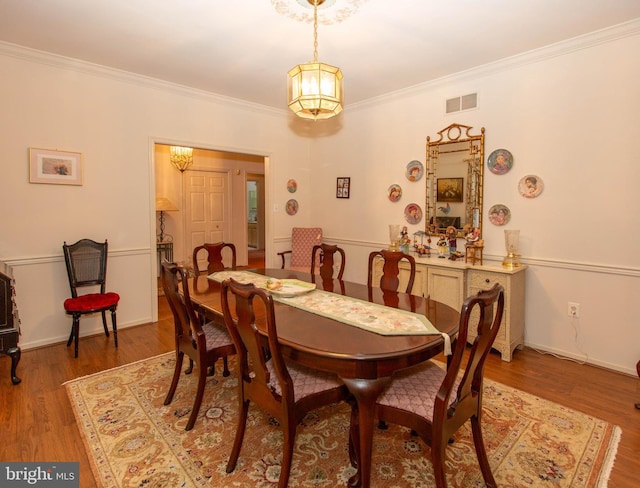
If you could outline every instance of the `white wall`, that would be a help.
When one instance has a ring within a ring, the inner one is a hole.
[[[632,31],[614,31],[567,44],[480,69],[345,110],[339,131],[313,141],[312,164],[318,169],[314,197],[314,222],[324,227],[327,239],[347,247],[348,261],[345,279],[365,281],[368,249],[388,244],[388,223],[404,223],[403,209],[411,201],[425,206],[425,179],[413,184],[405,178],[406,165],[415,158],[425,163],[425,140],[453,122],[486,129],[485,155],[498,148],[509,149],[514,156],[514,168],[504,176],[485,173],[484,227],[485,255],[500,260],[504,255],[504,229],[521,229],[521,252],[527,265],[526,344],[633,374],[640,355],[640,330],[631,311],[640,298],[640,254],[634,251],[640,238],[638,184],[640,172],[636,146],[640,132],[640,57],[640,37],[637,24]],[[474,110],[445,116],[444,99],[477,91],[480,106]],[[544,180],[545,190],[537,199],[523,199],[516,190],[519,179],[526,174],[537,174]],[[489,207],[500,202],[512,210],[512,219],[504,228],[491,225],[486,217]],[[335,177],[351,176],[351,199],[335,199]],[[404,191],[401,201],[392,204],[387,198],[387,187],[398,182]],[[581,303],[581,318],[573,321],[566,316],[568,301]],[[424,222],[409,227],[409,234],[424,227]]]
[[[21,348],[25,349],[68,339],[71,321],[64,313],[62,304],[69,292],[61,248],[63,241],[72,242],[84,237],[109,241],[108,288],[121,294],[117,323],[121,328],[152,321],[156,299],[156,283],[154,277],[156,216],[155,211],[154,142],[191,142],[193,146],[269,156],[268,181],[283,182],[269,190],[275,202],[284,197],[286,180],[292,175],[287,167],[306,165],[308,140],[288,129],[292,116],[286,110],[276,111],[99,67],[0,43],[0,142],[4,152],[1,160],[0,203],[3,213],[0,241],[0,259],[12,265],[17,283],[17,300],[22,322]],[[80,186],[29,184],[28,154],[31,147],[81,152],[84,160],[84,184]],[[82,318],[81,335],[102,332],[98,317]],[[277,235],[290,235],[289,222],[272,219],[266,232]],[[305,226],[311,210],[300,194],[301,209],[296,221]]]
[[[403,207],[411,201],[424,205],[424,180],[409,184],[404,175],[406,164],[415,158],[425,163],[425,139],[453,122],[486,128],[486,154],[501,147],[514,153],[514,168],[506,176],[485,175],[485,213],[496,202],[510,206],[513,218],[506,228],[521,229],[521,252],[527,265],[526,344],[631,373],[639,355],[640,329],[632,319],[632,306],[640,296],[640,256],[635,252],[640,232],[636,223],[640,202],[634,189],[640,176],[635,147],[640,130],[639,51],[640,29],[636,23],[621,31],[613,30],[492,65],[345,109],[340,117],[309,126],[281,112],[223,99],[206,94],[0,44],[0,139],[3,149],[0,201],[3,211],[0,257],[14,266],[23,331],[21,346],[25,348],[67,339],[70,322],[61,309],[68,290],[60,245],[86,236],[110,241],[109,286],[123,295],[118,317],[122,327],[151,320],[156,286],[150,278],[155,257],[153,142],[188,142],[193,146],[268,156],[267,179],[267,265],[277,265],[275,252],[287,248],[291,226],[322,225],[328,242],[338,242],[348,250],[346,279],[365,281],[367,252],[387,244],[387,223],[403,223]],[[82,187],[28,184],[28,147],[57,148],[84,153],[85,181]],[[444,99],[478,91],[480,108],[456,115],[444,116]],[[532,201],[519,197],[516,186],[521,175],[537,173],[545,182],[544,194]],[[499,260],[504,254],[503,228],[484,224],[485,254]],[[300,210],[293,218],[284,212],[283,205],[291,197],[286,188],[288,178],[297,179]],[[336,177],[351,176],[351,199],[335,199]],[[391,183],[401,183],[405,193],[399,203],[388,202],[386,191]],[[572,322],[566,316],[567,301],[581,303],[581,319]],[[84,333],[101,331],[98,321],[82,327]]]

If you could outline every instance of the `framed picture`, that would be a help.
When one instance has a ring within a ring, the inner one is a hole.
[[[337,177],[337,181],[336,198],[349,198],[350,194],[350,177]]]
[[[437,201],[442,202],[463,202],[463,178],[437,178]]]
[[[30,148],[30,183],[36,183],[74,185],[83,185],[82,153]]]

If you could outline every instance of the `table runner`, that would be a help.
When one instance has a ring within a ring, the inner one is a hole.
[[[325,317],[383,335],[442,335],[445,340],[445,346],[450,343],[449,336],[437,330],[429,320],[423,315],[401,309],[397,309],[374,303],[321,290],[316,289],[308,293],[293,297],[285,297],[272,294],[274,300]],[[267,280],[271,277],[247,271],[222,271],[210,274],[209,279],[220,282],[230,278],[242,283],[252,283],[257,287],[265,288]]]

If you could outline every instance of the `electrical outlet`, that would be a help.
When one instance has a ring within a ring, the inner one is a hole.
[[[568,302],[568,308],[567,315],[570,317],[575,318],[579,318],[580,316],[580,304],[578,303],[572,302]]]

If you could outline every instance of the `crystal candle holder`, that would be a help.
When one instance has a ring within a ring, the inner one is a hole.
[[[400,233],[401,225],[389,224],[389,230],[390,246],[387,250],[396,252],[399,251],[399,247]]]
[[[518,254],[519,248],[519,230],[505,230],[505,245],[507,253],[502,263],[504,267],[511,268],[515,268],[521,266],[520,259],[520,254]]]

